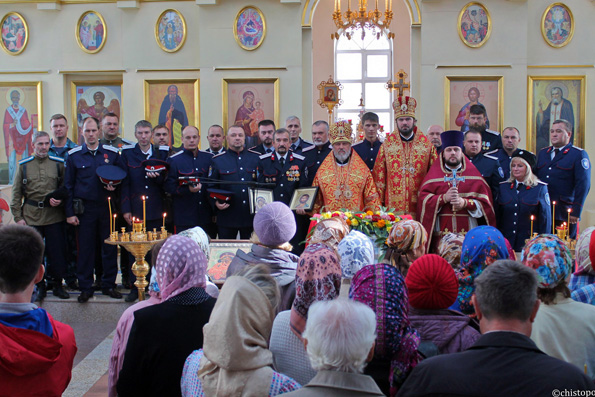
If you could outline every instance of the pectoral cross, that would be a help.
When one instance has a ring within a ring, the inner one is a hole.
[[[457,170],[452,170],[452,176],[446,176],[444,177],[444,181],[447,183],[452,183],[452,186],[456,188],[457,186],[457,182],[463,182],[465,181],[465,177],[463,176],[457,176]]]

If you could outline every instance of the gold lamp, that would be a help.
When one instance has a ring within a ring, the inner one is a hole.
[[[337,28],[337,32],[331,35],[331,39],[338,39],[342,34],[350,40],[356,30],[361,29],[361,38],[364,39],[366,30],[370,30],[375,37],[379,39],[382,33],[386,33],[388,38],[391,39],[395,37],[394,33],[391,33],[388,27],[393,17],[392,4],[392,0],[385,0],[385,4],[384,19],[382,20],[383,14],[378,8],[378,0],[375,0],[375,9],[368,11],[368,0],[358,0],[358,5],[357,9],[351,9],[351,0],[347,0],[347,10],[343,15],[341,11],[341,0],[334,0],[334,11],[332,15],[335,24]]]

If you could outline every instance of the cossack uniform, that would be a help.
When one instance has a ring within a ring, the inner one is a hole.
[[[509,156],[507,152],[502,148],[498,149],[498,150],[487,153],[498,159],[504,175],[504,179],[507,180],[510,176],[510,166],[512,158],[520,149],[516,149],[513,153],[513,156]]]
[[[481,153],[469,159],[471,162],[477,169],[490,187],[492,194],[494,203],[497,203],[497,199],[499,192],[499,185],[504,179],[504,173],[502,168],[500,165],[498,158],[493,156],[493,152]]]
[[[571,216],[580,217],[585,200],[590,189],[591,171],[591,165],[587,152],[569,143],[569,144],[557,150],[552,146],[543,149],[538,153],[536,174],[540,180],[547,183],[550,199],[556,202],[555,211],[555,221],[559,224],[568,220],[568,209],[571,209]],[[570,224],[570,238],[576,238],[576,224]]]
[[[273,190],[274,201],[280,201],[288,205],[296,188],[307,187],[307,179],[305,176],[305,159],[302,155],[288,151],[286,155],[286,160],[281,161],[276,152],[260,156],[258,168],[258,182],[265,183],[276,183],[276,187]]]
[[[257,178],[257,170],[259,159],[259,154],[249,149],[244,149],[240,153],[230,150],[213,157],[211,178],[215,180],[222,180],[218,183],[216,182],[212,183],[218,188],[222,188],[233,193],[229,201],[230,206],[224,210],[217,210],[217,227],[219,238],[228,239],[235,239],[239,230],[241,239],[249,239],[253,229],[253,217],[250,206],[250,192],[248,182],[256,182]],[[248,184],[226,184],[226,182],[245,182]]]
[[[534,215],[533,228],[533,232],[538,234],[547,233],[551,233],[551,210],[547,184],[540,181],[537,186],[531,187],[515,181],[505,181],[500,183],[499,188],[497,220],[498,222],[498,228],[504,236],[509,241],[515,252],[521,252],[525,244],[525,240],[530,239],[531,227],[531,215]]]
[[[212,212],[208,197],[207,188],[206,184],[200,182],[200,178],[208,178],[212,160],[213,154],[198,149],[196,158],[192,150],[184,149],[168,158],[170,167],[165,184],[166,191],[171,194],[173,201],[173,207],[175,232],[179,233],[184,230],[197,226],[203,228],[207,234],[211,235],[214,225],[212,221]],[[188,188],[193,184],[197,184],[202,183],[201,190],[193,194]]]
[[[315,146],[314,145],[303,150],[302,153],[305,159],[305,176],[307,180],[306,186],[311,186],[317,171],[324,160],[327,156],[332,150],[329,141],[323,145],[319,147]]]
[[[81,291],[92,295],[93,274],[96,250],[101,250],[103,269],[101,284],[102,290],[114,289],[117,273],[117,251],[116,246],[108,245],[103,242],[109,235],[110,216],[108,202],[108,197],[116,197],[116,191],[111,192],[105,189],[96,172],[99,167],[110,165],[115,165],[124,170],[125,168],[117,149],[106,145],[98,145],[97,150],[91,151],[85,144],[69,151],[68,158],[66,162],[65,185],[68,192],[68,197],[65,209],[67,217],[78,216],[79,224],[77,232],[78,245],[77,276]]]
[[[499,132],[487,129],[486,129],[481,133],[482,137],[482,149],[481,147],[482,152],[488,152],[493,151],[499,149],[503,147],[502,142],[501,136]]]
[[[354,144],[352,147],[365,163],[371,171],[373,170],[378,153],[382,144],[378,138],[374,143],[370,143],[366,138],[358,143]]]
[[[313,143],[311,142],[306,141],[301,138],[298,138],[298,140],[296,143],[292,143],[290,146],[290,150],[294,152],[295,153],[301,154],[303,150],[311,146],[313,146]]]
[[[100,139],[100,145],[104,145],[109,146],[116,148],[119,152],[121,152],[124,146],[133,145],[134,145],[134,142],[130,141],[119,136],[117,138],[113,140],[109,140],[105,138]]]

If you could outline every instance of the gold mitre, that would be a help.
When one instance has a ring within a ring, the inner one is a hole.
[[[417,104],[416,100],[412,97],[408,96],[398,96],[393,103],[394,115],[395,120],[401,117],[410,117],[415,118],[415,112]]]
[[[342,120],[332,124],[329,132],[331,145],[337,142],[345,142],[352,143],[352,133],[351,120]]]

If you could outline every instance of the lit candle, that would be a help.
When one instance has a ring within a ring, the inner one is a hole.
[[[570,219],[570,215],[572,211],[570,208],[568,210],[567,208],[568,216],[568,233],[569,231]]]
[[[552,217],[552,234],[555,234],[555,211],[556,201],[553,201],[552,204],[553,204]]]
[[[143,228],[146,228],[146,196],[142,196],[143,206]]]
[[[113,217],[113,231],[115,234],[116,230],[116,224],[115,226],[116,222],[117,214],[114,214]]]
[[[165,228],[165,223],[166,215],[168,214],[164,213],[163,214],[163,228]]]
[[[112,225],[112,216],[111,201],[111,197],[108,197],[108,204],[110,216],[110,234],[113,228],[115,228],[115,225]]]
[[[533,236],[533,229],[534,215],[532,215],[530,216],[531,222],[531,229],[530,238],[534,237]]]

